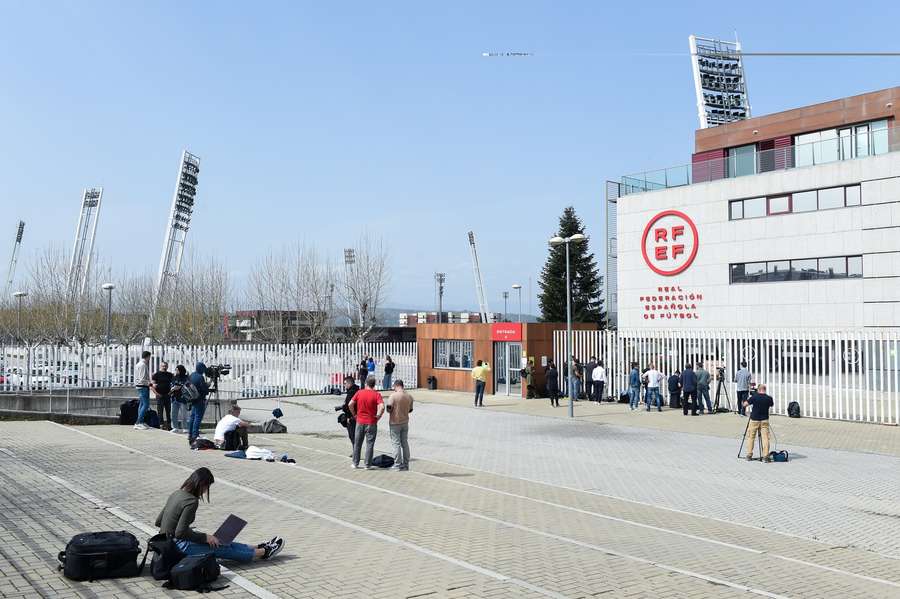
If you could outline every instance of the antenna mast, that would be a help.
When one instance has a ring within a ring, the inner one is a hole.
[[[480,269],[477,253],[474,232],[469,230],[468,237],[470,246],[477,297],[479,304],[479,308],[482,322],[488,322],[488,306],[484,291],[484,287],[482,275]]]

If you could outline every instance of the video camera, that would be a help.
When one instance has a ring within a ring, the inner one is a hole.
[[[716,368],[716,380],[719,381],[724,381],[726,380],[725,376],[726,368],[723,366],[719,366],[717,367]]]
[[[334,407],[334,412],[342,412],[337,416],[337,421],[342,427],[347,428],[349,420],[351,416],[348,409],[343,405],[339,405]]]
[[[230,374],[231,368],[230,364],[222,364],[218,365],[213,365],[207,366],[205,374],[210,380],[215,381],[221,377]]]

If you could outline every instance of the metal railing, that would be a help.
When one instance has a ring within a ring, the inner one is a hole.
[[[621,195],[625,195],[781,170],[824,164],[900,151],[900,127],[874,129],[870,126],[866,133],[856,133],[821,141],[766,150],[746,154],[695,162],[658,170],[649,171],[623,176],[621,180]]]
[[[395,362],[393,380],[402,379],[408,389],[417,387],[417,344],[413,342],[397,343],[347,343],[302,345],[280,344],[252,344],[196,346],[153,346],[150,367],[151,374],[157,370],[161,361],[167,361],[171,372],[181,363],[190,374],[197,362],[231,365],[230,373],[219,380],[219,395],[224,399],[323,394],[342,388],[344,375],[356,376],[357,366],[364,355],[371,355],[376,361],[377,388],[381,388],[386,354]],[[139,345],[85,346],[38,346],[0,346],[0,394],[45,396],[52,398],[61,393],[93,399],[111,392],[117,397],[133,395],[134,368],[144,348]],[[65,413],[76,413],[70,405],[51,399],[47,403],[59,411],[65,404]],[[30,405],[44,405],[35,400]]]
[[[804,417],[892,424],[900,424],[900,332],[872,330],[635,330],[612,331],[573,331],[573,354],[577,357],[596,356],[605,362],[609,384],[608,394],[617,397],[628,388],[629,364],[636,362],[641,372],[652,364],[666,376],[682,370],[686,364],[702,362],[713,377],[710,386],[711,399],[715,402],[717,366],[724,367],[724,382],[728,397],[720,399],[720,406],[735,408],[736,404],[735,374],[741,362],[746,361],[754,382],[766,384],[768,394],[774,398],[774,413],[785,415],[790,402],[797,401]],[[554,357],[561,365],[565,351],[565,331],[554,331]]]

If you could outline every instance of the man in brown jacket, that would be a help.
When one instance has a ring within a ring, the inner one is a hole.
[[[395,457],[394,467],[399,470],[404,471],[409,469],[410,452],[408,442],[408,431],[409,415],[413,410],[413,398],[405,391],[403,381],[398,379],[393,386],[394,391],[388,399],[386,405],[390,416],[389,421],[391,441],[394,447]]]

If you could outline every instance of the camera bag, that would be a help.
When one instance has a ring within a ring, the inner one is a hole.
[[[125,531],[105,531],[78,534],[69,541],[64,551],[58,553],[59,568],[67,579],[81,581],[91,581],[99,579],[133,577],[139,575],[140,569],[137,563],[140,547],[137,538],[132,534]]]
[[[229,585],[213,588],[210,584],[219,578],[221,571],[220,567],[215,557],[211,552],[206,554],[186,556],[171,568],[168,581],[162,586],[174,590],[196,590],[200,592],[217,591],[225,588]]]
[[[781,451],[775,452],[776,451],[770,452],[769,456],[773,462],[789,462],[789,453],[785,449]]]
[[[162,533],[152,536],[148,541],[148,550],[154,553],[150,568],[151,574],[155,580],[167,580],[170,576],[170,572],[175,565],[186,556],[178,549],[174,540],[166,536],[168,535]]]

